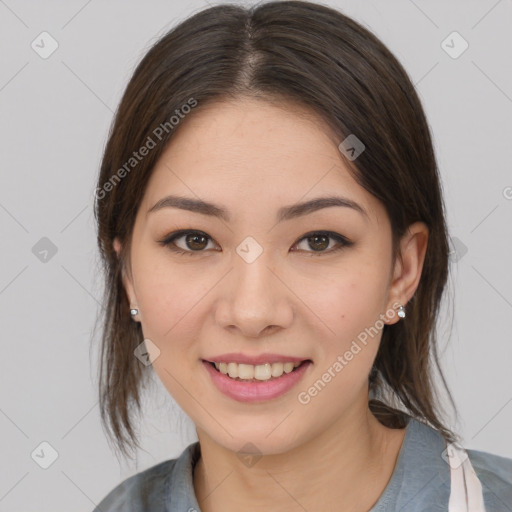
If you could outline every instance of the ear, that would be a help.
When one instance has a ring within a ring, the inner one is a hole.
[[[388,309],[395,310],[395,315],[387,324],[393,324],[401,319],[396,314],[396,308],[392,306],[397,303],[401,304],[405,307],[407,303],[414,294],[419,284],[421,276],[427,248],[429,232],[427,225],[423,222],[417,222],[410,225],[400,242],[402,261],[397,258],[389,291],[388,299],[389,301]]]
[[[137,307],[137,300],[132,280],[124,268],[122,268],[122,279],[125,290],[131,307]],[[119,259],[122,249],[122,244],[117,236],[113,241],[113,247]],[[137,314],[135,318],[138,316]]]

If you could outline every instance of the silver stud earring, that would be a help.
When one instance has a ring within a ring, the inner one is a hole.
[[[138,314],[138,309],[133,308],[135,309],[130,309],[130,313],[132,317]]]
[[[397,315],[402,319],[403,319],[407,316],[406,315],[405,309],[403,305],[400,305],[398,310]]]

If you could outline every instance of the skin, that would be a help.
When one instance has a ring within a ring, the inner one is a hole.
[[[161,382],[195,424],[202,452],[194,473],[194,487],[202,512],[275,510],[290,511],[315,510],[366,511],[374,505],[390,480],[406,429],[390,429],[380,424],[368,409],[368,377],[380,343],[381,329],[307,405],[299,403],[297,393],[308,389],[348,349],[359,334],[385,315],[387,325],[400,321],[392,304],[407,304],[418,286],[428,240],[428,229],[424,223],[414,223],[401,241],[403,261],[392,268],[390,223],[383,205],[354,181],[332,136],[319,118],[290,104],[275,105],[255,99],[239,99],[198,109],[184,120],[154,169],[136,218],[131,249],[131,267],[123,274],[124,285],[132,307],[138,307],[143,332],[161,351],[152,364]],[[245,404],[224,396],[213,384],[201,361],[226,352],[286,354],[314,361],[300,383],[288,393],[270,401]],[[368,219],[351,208],[331,207],[276,224],[278,208],[333,193],[355,200],[368,212]],[[210,201],[229,210],[231,221],[168,207],[148,214],[149,208],[169,193]],[[200,230],[211,238],[187,245],[185,236],[174,242],[192,255],[180,255],[157,243],[178,229]],[[323,247],[303,236],[317,230],[337,232],[355,244],[329,253],[339,243],[329,238]],[[261,255],[250,264],[238,255],[235,248],[249,235],[264,249]],[[236,452],[250,441],[263,456],[253,466],[246,466]],[[122,244],[116,239],[113,244],[118,254]]]

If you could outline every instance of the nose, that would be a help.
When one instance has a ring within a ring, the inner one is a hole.
[[[233,259],[233,266],[220,289],[221,297],[217,305],[216,318],[217,324],[224,328],[238,331],[238,335],[250,338],[257,338],[270,333],[271,331],[289,327],[293,320],[294,311],[292,293],[270,260],[265,250],[261,255],[252,262],[248,262],[237,254]]]

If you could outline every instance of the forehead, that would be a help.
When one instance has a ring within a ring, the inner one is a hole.
[[[276,105],[260,100],[246,99],[235,101],[210,103],[202,109],[196,110],[181,122],[178,130],[156,164],[149,182],[144,200],[146,211],[167,193],[199,198],[227,205],[234,204],[254,210],[258,205],[279,206],[327,195],[340,194],[360,204],[373,218],[383,214],[382,205],[354,180],[347,167],[334,136],[327,126],[315,113],[291,104]]]

